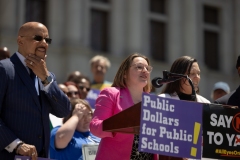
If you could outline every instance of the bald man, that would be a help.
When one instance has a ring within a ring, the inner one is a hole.
[[[50,134],[49,113],[61,118],[67,116],[70,110],[70,103],[67,97],[58,87],[54,74],[48,71],[46,63],[46,55],[48,47],[51,42],[47,28],[43,24],[36,22],[30,22],[23,24],[19,30],[17,39],[18,51],[11,56],[10,59],[5,59],[0,61],[0,76],[1,74],[0,83],[0,159],[13,160],[16,154],[25,156],[29,156],[34,160],[38,157],[48,157],[49,140]]]
[[[1,48],[0,49],[0,60],[8,58],[10,58],[10,53],[7,47],[3,47]]]

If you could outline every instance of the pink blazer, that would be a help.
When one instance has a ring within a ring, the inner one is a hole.
[[[102,121],[130,107],[134,104],[129,91],[127,88],[124,88],[110,87],[103,90],[102,90],[96,101],[95,109],[94,113],[93,118],[90,124],[90,131],[95,135],[101,138],[102,138],[100,143],[96,157],[96,160],[129,160],[132,148],[132,146],[134,135],[132,134],[115,133],[109,132],[104,132],[102,129]]]

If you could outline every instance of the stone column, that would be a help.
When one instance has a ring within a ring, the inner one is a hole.
[[[236,62],[232,63],[232,56],[230,55],[234,55],[234,51],[233,49],[234,45],[233,36],[233,27],[234,29],[233,22],[234,22],[232,16],[233,18],[233,1],[229,1],[228,3],[224,3],[221,16],[222,21],[221,32],[220,46],[219,51],[220,49],[219,62],[220,70],[224,72],[225,74],[230,75],[231,75],[232,67],[235,66]]]
[[[20,1],[10,0],[0,0],[0,44],[2,46],[7,46],[11,53],[15,52],[17,49],[17,45],[16,40],[18,32],[19,27],[23,24],[24,13],[23,15],[23,11],[22,13],[25,2],[25,0]]]
[[[1,36],[5,36],[16,35],[18,26],[17,25],[17,19],[19,15],[18,14],[16,8],[18,2],[17,2],[13,0],[1,0],[0,3],[0,11],[1,29]]]
[[[91,43],[90,40],[91,24],[90,26],[91,20],[91,1],[89,0],[83,0],[81,9],[83,14],[82,25],[81,23],[82,27],[82,31],[83,41],[83,45],[88,46],[90,46]]]
[[[111,1],[111,10],[112,8],[110,15],[111,13],[110,24],[110,54],[115,55],[121,56],[125,51],[125,49],[124,49],[126,45],[125,41],[126,33],[126,16],[129,16],[125,13],[126,1],[127,0],[113,0],[115,1]]]
[[[65,13],[65,5],[64,0],[60,0],[54,1],[56,0],[52,0],[48,1],[48,8],[49,6],[48,13],[48,20],[49,28],[48,26],[49,32],[51,38],[52,36],[53,42],[51,45],[51,46],[55,46],[62,45],[64,41],[64,35],[66,31],[65,26],[65,22],[66,18]]]
[[[199,49],[200,49],[201,46],[199,44],[199,34],[202,34],[202,30],[199,25],[200,24],[201,24],[202,19],[199,19],[199,10],[202,9],[202,5],[198,4],[200,3],[200,1],[186,0],[182,1],[181,2],[183,6],[183,10],[184,12],[182,20],[184,28],[183,33],[182,39],[183,41],[183,55],[187,55],[196,58],[198,58],[197,55],[202,55],[202,54]]]
[[[176,0],[168,0],[168,4],[167,8],[168,12],[167,19],[168,17],[168,24],[167,37],[168,35],[167,42],[167,58],[168,62],[172,63],[175,60],[182,55],[183,55],[183,50],[182,45],[183,47],[183,41],[182,41],[184,36],[182,32],[183,27],[182,26],[182,19],[184,18],[182,14],[182,10],[181,3],[183,2]]]
[[[239,8],[240,6],[240,2],[239,0],[235,0],[234,3],[234,13],[235,11],[234,20],[234,45],[235,45],[234,50],[235,48],[234,58],[231,60],[234,60],[233,63],[236,64],[236,60],[238,59],[236,59],[240,54],[240,22],[239,20],[240,16],[240,12]],[[234,68],[235,70],[235,67]]]
[[[142,3],[143,5],[143,1],[135,0],[130,0],[128,1],[127,2],[127,19],[126,23],[127,29],[126,33],[127,33],[126,39],[127,43],[127,49],[129,53],[126,54],[129,54],[135,52],[143,52],[143,44],[146,43],[146,39],[144,39],[142,35],[143,35],[143,21],[142,17],[144,17],[143,8]]]
[[[72,46],[73,45],[79,45],[82,37],[81,33],[82,28],[81,23],[82,25],[82,20],[83,18],[81,13],[82,11],[82,6],[81,4],[82,0],[68,0],[64,2],[66,3],[65,4],[66,12],[65,14],[66,16],[64,20],[65,22],[65,33],[64,31],[65,37],[65,44]]]

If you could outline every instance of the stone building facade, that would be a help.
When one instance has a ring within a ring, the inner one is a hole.
[[[239,85],[240,80],[235,69],[236,60],[240,52],[240,0],[0,0],[0,46],[7,46],[13,54],[17,49],[16,40],[18,29],[22,24],[28,21],[39,21],[45,24],[49,29],[50,37],[54,40],[48,51],[47,64],[49,69],[55,73],[59,82],[64,82],[67,76],[71,71],[78,70],[91,78],[89,63],[90,58],[96,54],[100,54],[108,57],[111,61],[112,65],[107,74],[107,79],[112,81],[121,61],[129,54],[135,52],[141,53],[149,57],[154,68],[150,78],[162,76],[162,70],[169,70],[173,61],[180,56],[187,55],[194,57],[198,60],[201,71],[200,94],[209,99],[210,99],[210,93],[214,83],[218,81],[223,81],[228,82],[232,90]]]

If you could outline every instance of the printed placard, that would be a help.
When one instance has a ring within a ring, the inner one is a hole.
[[[99,144],[83,144],[82,147],[83,160],[95,160],[95,159],[97,152]]]
[[[240,149],[239,151],[240,145],[240,109],[226,108],[220,105],[214,104],[204,105],[203,120],[204,118],[203,125],[203,157],[213,158],[220,159],[240,159]]]
[[[32,160],[32,158],[28,156],[24,156],[16,155],[14,159],[15,160]],[[36,159],[41,160],[53,160],[55,159],[51,159],[39,157]]]
[[[139,147],[138,149],[143,152],[153,153],[163,155],[177,157],[183,157],[188,158],[201,159],[202,127],[202,114],[203,104],[195,102],[191,102],[160,97],[155,95],[145,94],[145,92],[142,96],[141,119],[140,126]]]

